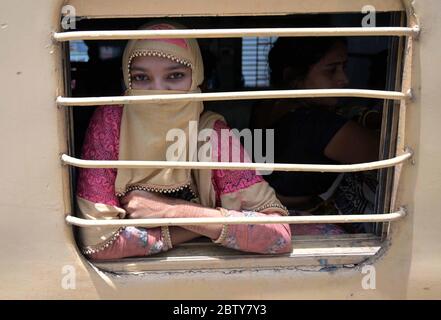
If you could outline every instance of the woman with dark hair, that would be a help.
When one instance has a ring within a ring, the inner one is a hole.
[[[354,121],[346,119],[335,112],[339,104],[339,98],[328,97],[326,98],[288,99],[272,101],[272,105],[256,108],[253,117],[255,128],[273,128],[275,132],[275,150],[274,160],[278,163],[346,164],[374,161],[378,159],[379,139],[376,133],[361,126]],[[347,87],[348,79],[346,74],[347,54],[347,42],[345,38],[337,37],[301,37],[299,38],[279,38],[269,53],[269,64],[271,71],[271,84],[276,89],[341,89]],[[298,209],[313,209],[324,202],[319,196],[337,184],[336,180],[339,175],[334,173],[290,172],[275,172],[265,178],[276,191],[280,200],[288,207]],[[355,210],[363,210],[366,208],[355,208]]]

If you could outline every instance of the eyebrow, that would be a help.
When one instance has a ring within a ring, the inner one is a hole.
[[[177,63],[166,68],[167,71],[172,71],[182,69],[186,69],[189,68],[184,65]],[[148,69],[146,69],[140,66],[135,66],[137,65],[133,66],[132,65],[131,71],[148,71]]]

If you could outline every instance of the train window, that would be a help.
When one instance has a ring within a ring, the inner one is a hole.
[[[394,163],[399,127],[399,110],[404,51],[406,37],[380,35],[336,37],[325,37],[328,41],[320,42],[323,38],[293,37],[293,44],[301,44],[302,51],[296,57],[309,62],[279,60],[291,56],[282,50],[293,48],[292,44],[275,35],[258,36],[203,38],[198,39],[204,61],[205,79],[201,90],[207,93],[245,91],[278,92],[282,89],[335,89],[326,83],[319,87],[317,83],[306,85],[307,80],[315,81],[310,72],[324,57],[323,53],[332,52],[334,61],[324,66],[321,75],[326,73],[340,76],[341,86],[336,88],[349,90],[350,97],[343,98],[322,114],[318,105],[331,97],[294,99],[283,96],[259,100],[258,97],[204,102],[205,108],[221,114],[231,127],[239,130],[248,129],[275,130],[275,147],[281,150],[293,149],[293,143],[299,143],[299,147],[323,152],[320,159],[305,153],[304,157],[292,161],[283,153],[275,163],[315,165],[346,165],[351,170],[359,173],[317,173],[313,176],[301,171],[296,177],[294,172],[276,171],[264,177],[275,190],[281,201],[300,222],[304,215],[318,217],[317,222],[326,221],[326,215],[341,216],[336,222],[317,225],[291,223],[293,251],[285,255],[260,255],[232,250],[214,244],[203,238],[184,243],[170,251],[150,256],[107,261],[93,261],[102,269],[114,272],[233,268],[264,268],[306,266],[355,265],[376,254],[388,240],[387,230],[390,219],[359,219],[360,215],[372,216],[377,213],[389,212],[394,191],[394,168],[375,164]],[[127,40],[87,40],[73,41],[66,48],[68,58],[66,62],[66,82],[71,84],[67,93],[74,99],[65,101],[64,105],[75,105],[75,98],[120,96],[124,89],[121,66],[121,57]],[[359,27],[364,15],[357,13],[269,16],[182,17],[171,20],[195,29]],[[345,151],[354,141],[348,138],[349,131],[340,131],[350,122],[359,130],[369,131],[377,137],[376,156],[365,161],[338,160],[338,147],[332,150],[330,141],[342,140]],[[81,150],[89,121],[96,107],[85,106],[69,109],[72,131],[70,137],[70,156],[81,159]],[[135,30],[141,25],[156,18],[109,18],[105,19],[79,19],[75,31],[102,30]],[[405,14],[401,11],[376,13],[376,27],[399,27],[405,25]],[[375,163],[366,171],[354,170],[352,164],[360,162]],[[302,77],[296,78],[294,67],[308,66]],[[372,90],[365,94],[355,94],[350,89]],[[78,170],[73,169],[71,174],[74,189]],[[312,122],[310,128],[305,125],[310,118]],[[329,136],[317,134],[321,130]],[[302,127],[307,136],[301,131],[295,129]],[[317,60],[310,60],[314,53]],[[276,132],[284,132],[284,138]],[[310,137],[312,142],[304,143]],[[323,129],[328,125],[334,128]],[[351,220],[352,214],[358,217]]]
[[[242,75],[244,84],[244,87],[269,87],[270,83],[269,77],[270,73],[268,63],[268,55],[271,48],[277,38],[275,37],[247,37],[242,39]]]
[[[69,49],[70,57],[70,61],[73,62],[88,62],[89,58],[88,53],[88,48],[84,41],[72,41],[71,40]]]

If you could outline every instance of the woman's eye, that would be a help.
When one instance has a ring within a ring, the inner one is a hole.
[[[171,74],[170,74],[168,78],[171,79],[180,79],[184,77],[185,75],[184,73],[180,72],[176,72]]]
[[[145,75],[134,75],[132,78],[132,80],[137,81],[145,81],[147,80],[147,76]]]

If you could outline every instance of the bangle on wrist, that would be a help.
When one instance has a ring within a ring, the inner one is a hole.
[[[165,244],[168,248],[169,249],[173,248],[173,247],[169,230],[168,226],[161,226],[161,233],[162,239]]]
[[[221,244],[225,239],[227,235],[228,231],[228,225],[224,224],[223,223],[222,230],[219,237],[215,240],[212,241],[217,244]],[[229,215],[227,210],[221,207],[218,208],[219,211],[220,209],[221,214],[225,217]]]

